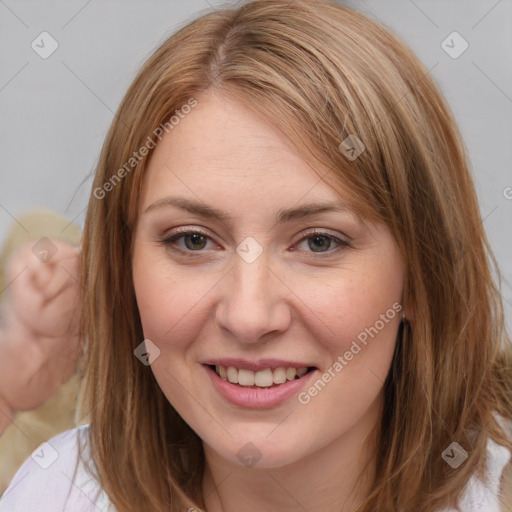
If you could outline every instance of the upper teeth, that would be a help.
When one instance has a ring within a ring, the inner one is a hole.
[[[255,372],[251,370],[243,369],[238,369],[234,367],[228,367],[217,365],[215,367],[217,375],[233,384],[238,384],[244,386],[270,387],[274,384],[282,384],[289,380],[293,380],[297,377],[301,377],[307,373],[307,367],[296,368],[292,367],[287,368],[283,367],[278,367],[273,370],[269,368]]]

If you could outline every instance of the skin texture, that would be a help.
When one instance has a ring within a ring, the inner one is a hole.
[[[374,471],[374,430],[382,411],[382,387],[391,363],[401,314],[397,313],[307,405],[299,402],[296,395],[275,407],[257,410],[229,404],[213,387],[200,361],[217,357],[238,357],[254,361],[265,358],[301,361],[318,368],[317,379],[350,348],[352,341],[391,307],[401,301],[404,271],[402,257],[387,227],[360,222],[349,210],[326,212],[277,224],[274,219],[279,210],[322,201],[344,202],[339,193],[318,177],[327,170],[313,168],[301,159],[289,142],[267,121],[233,98],[211,94],[200,97],[198,106],[158,144],[147,170],[134,239],[133,270],[135,290],[145,338],[157,345],[161,353],[150,366],[165,396],[203,441],[207,467],[204,479],[205,504],[208,512],[269,510],[350,511],[367,495]],[[177,196],[202,202],[232,215],[231,225],[171,206],[147,207],[168,196]],[[253,237],[264,251],[250,264],[236,253],[236,248],[247,236]],[[183,237],[168,245],[162,243],[179,227],[201,229],[209,236],[205,241]],[[249,442],[256,446],[261,457],[253,468],[245,467],[236,453]],[[300,239],[310,229],[350,243],[347,247],[330,240]]]
[[[51,240],[50,244],[54,252],[45,262],[33,253],[34,241],[26,244],[13,254],[7,266],[6,280],[9,284],[7,297],[2,304],[0,335],[0,412],[0,433],[8,426],[16,412],[33,409],[45,403],[73,373],[79,353],[78,322],[79,317],[78,248],[58,240]]]

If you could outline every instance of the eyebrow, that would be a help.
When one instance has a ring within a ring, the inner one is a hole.
[[[153,203],[145,209],[144,214],[156,209],[164,207],[176,207],[207,218],[218,220],[230,226],[232,220],[232,216],[224,211],[212,207],[204,203],[189,199],[169,196],[158,200]],[[294,220],[300,219],[320,213],[331,212],[345,212],[350,211],[348,207],[342,204],[333,202],[325,202],[323,203],[307,203],[294,208],[286,209],[280,209],[276,215],[276,224],[282,224]]]

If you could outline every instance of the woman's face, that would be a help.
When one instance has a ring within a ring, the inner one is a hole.
[[[169,132],[156,147],[146,174],[134,242],[133,271],[135,290],[145,338],[158,347],[151,368],[165,396],[183,418],[203,440],[206,453],[243,466],[280,467],[336,446],[361,446],[381,414],[383,384],[391,364],[400,318],[404,265],[392,235],[383,225],[365,225],[345,206],[342,197],[321,178],[328,170],[307,165],[278,130],[238,101],[225,97],[206,96],[198,98],[198,105]]]

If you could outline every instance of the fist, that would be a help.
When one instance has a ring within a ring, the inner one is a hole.
[[[6,270],[7,294],[0,313],[0,395],[13,411],[28,410],[40,406],[57,391],[60,386],[73,375],[80,350],[78,335],[79,309],[79,252],[77,248],[59,240],[44,239],[38,242],[29,242],[11,256]]]

